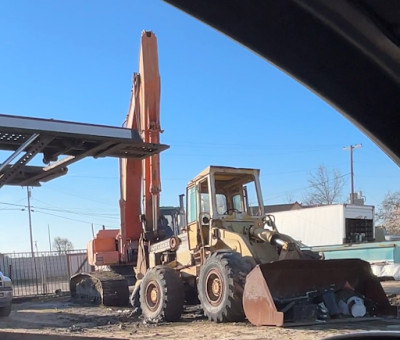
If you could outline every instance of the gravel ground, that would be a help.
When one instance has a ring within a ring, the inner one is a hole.
[[[164,339],[217,339],[221,340],[236,339],[273,339],[284,338],[288,340],[293,339],[320,339],[336,335],[375,330],[386,331],[398,331],[400,336],[400,326],[399,319],[390,319],[370,318],[360,321],[353,319],[342,320],[336,323],[303,326],[287,328],[269,327],[256,327],[247,322],[220,324],[216,324],[207,320],[197,306],[187,307],[180,322],[172,323],[146,323],[129,308],[112,308],[88,305],[79,305],[68,296],[48,297],[13,304],[12,314],[8,317],[0,319],[0,339],[4,338],[4,332],[18,332],[22,333],[85,336],[115,339],[151,339],[155,338]],[[392,281],[382,282],[382,284],[392,304],[400,307],[400,282]]]

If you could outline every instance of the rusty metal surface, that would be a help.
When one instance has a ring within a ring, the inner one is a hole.
[[[247,276],[246,283],[243,295],[243,306],[246,317],[254,326],[269,325],[282,326],[284,321],[284,314],[277,311],[274,301],[267,283],[261,270],[260,266],[256,266]]]
[[[397,308],[390,305],[385,293],[377,277],[372,274],[369,263],[356,259],[345,260],[328,260],[324,261],[314,260],[285,260],[256,266],[247,276],[243,299],[243,305],[246,316],[250,322],[256,325],[271,325],[282,326],[286,321],[284,315],[290,308],[295,320],[303,318],[309,321],[312,316],[307,308],[327,298],[335,299],[336,292],[347,291],[364,298],[370,316],[397,316]],[[332,312],[333,307],[329,309],[331,314],[339,314],[338,310]],[[324,300],[325,304],[330,307],[330,301]],[[332,299],[331,306],[335,305]],[[297,309],[293,311],[294,305]]]

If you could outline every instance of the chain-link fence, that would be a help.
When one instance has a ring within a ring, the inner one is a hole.
[[[90,267],[87,262],[87,255],[85,250],[77,250],[75,251],[69,251],[65,253],[54,252],[16,253],[10,253],[0,254],[0,271],[11,278],[13,282],[13,296],[29,296],[55,294],[69,291],[69,280],[70,276],[78,272],[86,272],[90,271]]]

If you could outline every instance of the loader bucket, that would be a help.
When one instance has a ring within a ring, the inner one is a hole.
[[[373,275],[369,263],[358,259],[324,260],[302,260],[283,260],[256,266],[247,276],[243,297],[243,306],[246,317],[253,324],[257,326],[264,325],[280,326],[301,323],[318,322],[347,317],[397,316],[397,307],[391,306],[377,277]],[[350,306],[349,300],[354,302],[355,298],[360,302],[357,310]]]

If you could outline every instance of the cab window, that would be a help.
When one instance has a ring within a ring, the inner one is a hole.
[[[197,215],[196,196],[196,191],[195,187],[192,187],[188,189],[188,195],[187,209],[188,223],[190,223],[196,221]]]
[[[227,210],[227,205],[226,196],[222,194],[217,194],[216,197],[217,209],[217,213],[220,214],[224,214]]]
[[[237,194],[232,197],[233,203],[233,208],[239,211],[243,211],[244,210],[242,204],[241,195],[239,194]]]

